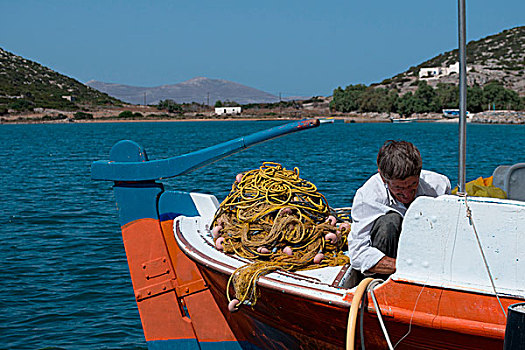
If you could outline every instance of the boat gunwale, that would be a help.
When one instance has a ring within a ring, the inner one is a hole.
[[[348,294],[353,294],[351,289],[346,289],[326,284],[313,277],[305,276],[278,270],[272,273],[310,282],[312,284],[323,284],[331,288],[337,288],[342,291],[339,293],[325,289],[310,287],[303,284],[297,284],[266,276],[262,276],[258,279],[257,284],[263,287],[285,293],[296,295],[303,298],[341,307],[345,308],[349,308],[351,302],[346,301]],[[185,254],[190,256],[196,263],[203,265],[223,274],[230,275],[236,270],[236,268],[223,262],[210,257],[194,247],[187,241],[183,234],[180,226],[180,222],[177,217],[175,221],[175,229],[174,231],[176,240],[180,248]],[[317,292],[327,296],[333,296],[333,298],[324,298],[320,296],[291,289],[290,287]],[[243,261],[237,257],[232,255],[227,257]],[[340,276],[339,272],[336,279]]]

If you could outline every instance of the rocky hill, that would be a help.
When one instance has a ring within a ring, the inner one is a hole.
[[[89,87],[76,80],[56,72],[35,62],[16,55],[0,48],[0,114],[4,114],[8,111],[25,111],[37,108],[50,108],[66,110],[77,110],[83,106],[118,105],[122,103],[116,99]]]
[[[521,96],[525,96],[525,26],[505,30],[500,33],[486,37],[476,41],[472,41],[467,44],[467,67],[468,71],[467,78],[469,86],[476,84],[483,86],[487,82],[494,80],[502,82],[505,88],[516,91]],[[458,49],[445,52],[389,79],[385,80],[378,84],[372,84],[376,87],[397,88],[401,94],[416,90],[418,80],[423,79],[430,85],[434,87],[439,83],[451,83],[458,84],[459,76],[449,68],[458,62]],[[445,73],[435,77],[419,78],[423,68],[440,68]]]
[[[107,83],[96,81],[89,81],[86,85],[126,102],[134,104],[156,104],[161,100],[173,100],[178,103],[187,103],[196,102],[210,105],[214,105],[217,100],[224,101],[234,101],[241,104],[258,103],[270,103],[279,101],[278,97],[260,90],[229,81],[218,79],[211,79],[203,77],[197,77],[181,83],[154,87],[140,87],[118,84]]]
[[[237,102],[241,104],[266,103],[279,102],[279,98],[274,95],[230,81],[199,77],[181,83],[148,88],[90,81],[87,86],[76,80],[56,72],[35,62],[16,55],[0,48],[0,115],[13,114],[23,112],[53,109],[63,111],[91,110],[95,107],[109,107],[122,105],[123,101],[135,104],[155,104],[162,100],[171,99],[178,103],[193,102],[214,105],[216,100]],[[521,96],[525,96],[525,26],[519,26],[479,40],[469,42],[467,46],[468,85],[483,85],[492,80],[502,82],[505,88],[514,90]],[[458,60],[458,49],[441,54],[380,83],[371,85],[375,87],[385,87],[398,90],[400,96],[409,91],[416,91],[419,80],[424,80],[434,88],[438,83],[458,83],[458,75],[453,68]],[[419,76],[429,67],[441,71],[436,75]]]

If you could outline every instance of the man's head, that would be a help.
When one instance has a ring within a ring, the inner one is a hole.
[[[406,204],[410,204],[415,198],[419,182],[419,178],[422,167],[422,159],[419,151],[412,143],[405,141],[401,141],[387,140],[378,152],[377,160],[378,170],[383,180],[387,185],[392,195],[400,202]]]

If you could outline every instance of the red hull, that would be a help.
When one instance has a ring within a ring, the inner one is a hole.
[[[496,297],[491,295],[426,286],[400,281],[390,280],[376,288],[375,292],[388,333],[393,345],[404,337],[396,349],[502,349],[506,322]],[[321,348],[326,349],[345,348],[349,305],[354,295],[341,288],[341,300],[337,302],[324,302],[307,297],[310,286],[304,285],[304,293],[294,292],[284,282],[281,286],[273,287],[267,283],[258,283],[259,298],[254,307],[245,306],[235,313],[230,313],[227,308],[228,302],[225,293],[230,274],[220,270],[225,266],[233,272],[233,268],[209,258],[199,251],[192,250],[193,257],[216,302],[236,337],[263,348],[291,349],[296,348]],[[363,320],[364,338],[367,348],[380,349],[388,348],[374,308],[369,304]],[[500,298],[504,308],[523,300],[514,298]],[[186,242],[178,227],[176,234],[179,241]],[[221,269],[214,269],[210,266],[222,266]],[[359,343],[359,333],[355,336]]]
[[[228,312],[225,290],[229,276],[198,265],[201,272],[208,284],[216,302],[227,320],[236,336],[262,348],[281,349],[301,348],[306,349],[341,349],[345,347],[347,327],[348,308],[320,303],[308,299],[259,286],[260,296],[254,308],[246,306],[234,313]],[[413,323],[409,334],[395,349],[502,349],[504,332],[497,338],[490,337],[491,333],[487,332],[486,336],[463,333],[469,329],[450,330],[420,326]],[[387,349],[387,344],[374,311],[370,307],[364,318],[364,337],[366,347],[373,349]],[[402,322],[387,314],[383,317],[393,345],[408,332],[409,327],[408,323]],[[403,288],[402,284],[390,281],[393,288]],[[359,344],[359,333],[355,336]],[[509,300],[508,304],[516,302]],[[382,309],[387,307],[381,304]]]

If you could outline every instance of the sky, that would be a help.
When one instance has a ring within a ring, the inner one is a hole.
[[[375,0],[325,0],[321,1],[271,0],[218,1],[214,0],[40,0],[0,0],[0,47],[85,83],[91,80],[146,87],[178,83],[197,77],[228,80],[284,97],[299,96],[329,96],[335,88],[360,83],[368,85],[392,77],[437,55],[458,48],[458,0]],[[466,0],[467,41],[475,40],[525,24],[525,0]]]

